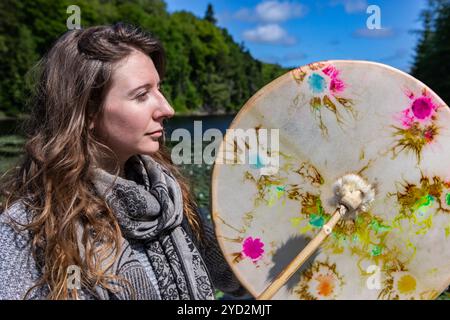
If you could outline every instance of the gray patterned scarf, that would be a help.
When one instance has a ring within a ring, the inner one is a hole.
[[[172,174],[149,156],[139,155],[128,159],[125,169],[127,179],[116,177],[99,168],[94,169],[96,177],[94,183],[97,193],[103,197],[116,214],[123,236],[122,252],[113,264],[111,272],[129,281],[134,289],[137,299],[156,299],[158,295],[142,265],[135,256],[129,242],[140,242],[143,246],[157,280],[161,299],[214,299],[213,289],[207,268],[198,250],[183,227],[183,201],[180,186]],[[101,287],[96,290],[101,299],[129,299],[133,297],[131,290],[125,286],[121,293],[111,297],[109,292]]]

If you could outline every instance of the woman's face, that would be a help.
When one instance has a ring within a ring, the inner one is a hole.
[[[150,155],[159,149],[158,138],[162,135],[163,119],[174,116],[174,111],[160,91],[160,78],[151,58],[139,51],[133,50],[132,54],[118,63],[113,73],[112,80],[112,85],[104,101],[104,113],[102,117],[94,121],[96,132],[105,144],[115,152],[122,164],[133,155],[138,154]]]

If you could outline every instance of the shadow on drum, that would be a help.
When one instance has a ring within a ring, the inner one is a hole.
[[[275,252],[272,258],[274,265],[269,271],[269,275],[268,279],[270,283],[280,274],[283,270],[303,249],[311,240],[310,238],[298,235],[289,239],[277,250]],[[300,275],[311,266],[317,256],[320,252],[320,250],[315,251],[311,256],[300,268],[287,282],[286,285],[289,291],[293,290],[300,280]]]

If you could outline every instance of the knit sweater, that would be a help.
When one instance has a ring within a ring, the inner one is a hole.
[[[11,218],[20,223],[26,224],[31,222],[31,216],[21,201],[17,201],[4,212],[0,214],[0,300],[23,299],[24,295],[28,289],[34,285],[41,275],[40,271],[32,255],[31,242],[31,235],[30,231],[20,231],[13,227],[13,223]],[[218,245],[214,231],[211,224],[207,221],[204,221],[205,237],[205,245],[201,245],[196,242],[189,227],[185,221],[184,224],[186,230],[196,244],[206,264],[215,288],[220,290],[233,296],[241,296],[247,293],[244,287],[240,284],[227,263]],[[152,283],[156,284],[152,268],[145,253],[140,247],[139,243],[131,244],[134,252],[144,267]],[[40,287],[31,292],[30,299],[45,299],[48,292],[47,287]],[[86,290],[82,289],[79,292],[82,299],[95,299],[95,297]]]

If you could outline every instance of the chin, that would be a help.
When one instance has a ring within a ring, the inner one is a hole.
[[[159,151],[160,147],[159,142],[152,142],[141,149],[140,153],[150,155],[155,153]]]

